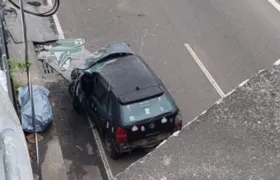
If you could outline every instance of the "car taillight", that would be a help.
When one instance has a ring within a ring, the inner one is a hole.
[[[116,129],[116,136],[115,137],[117,145],[118,144],[122,142],[126,142],[127,140],[127,134],[126,130],[123,129],[119,127]]]
[[[176,116],[175,119],[175,130],[178,131],[176,130],[181,130],[182,129],[182,125],[183,119],[181,114],[180,111],[179,111]]]

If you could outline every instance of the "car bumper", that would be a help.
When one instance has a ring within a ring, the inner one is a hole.
[[[136,141],[125,143],[121,143],[118,148],[118,149],[120,153],[129,152],[134,149],[139,148],[151,148],[155,147],[161,143],[161,142],[165,140],[170,136],[172,135],[172,132],[168,133],[161,134],[154,136],[143,139]]]

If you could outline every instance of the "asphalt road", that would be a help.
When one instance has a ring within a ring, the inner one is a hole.
[[[220,96],[184,45],[188,43],[225,94],[261,69],[270,68],[273,62],[280,58],[280,24],[279,20],[280,14],[267,0],[236,0],[232,1],[214,0],[117,0],[85,0],[81,1],[71,0],[64,0],[59,10],[58,17],[66,38],[84,37],[87,41],[87,48],[92,52],[108,42],[119,40],[128,42],[136,53],[140,54],[160,77],[166,85],[182,111],[185,123],[190,121],[204,110],[211,106]],[[114,175],[121,171],[145,153],[137,152],[114,162],[109,160],[110,166]]]

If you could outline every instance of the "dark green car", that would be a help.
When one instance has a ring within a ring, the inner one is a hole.
[[[73,104],[76,110],[85,112],[88,118],[92,120],[99,131],[101,136],[104,141],[106,152],[114,159],[118,158],[121,153],[128,152],[136,148],[152,148],[156,146],[176,131],[181,130],[182,126],[182,117],[176,104],[171,96],[159,78],[153,72],[140,56],[133,54],[117,54],[112,56],[108,56],[96,62],[86,70],[73,70],[72,75],[73,81],[69,87],[69,91],[73,97]]]

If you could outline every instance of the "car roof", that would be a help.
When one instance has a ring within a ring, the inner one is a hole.
[[[111,87],[117,94],[122,102],[126,103],[130,101],[133,101],[150,96],[161,93],[162,91],[160,84],[157,78],[151,70],[139,56],[135,55],[131,55],[122,57],[112,61],[103,66],[99,73],[107,80]]]

